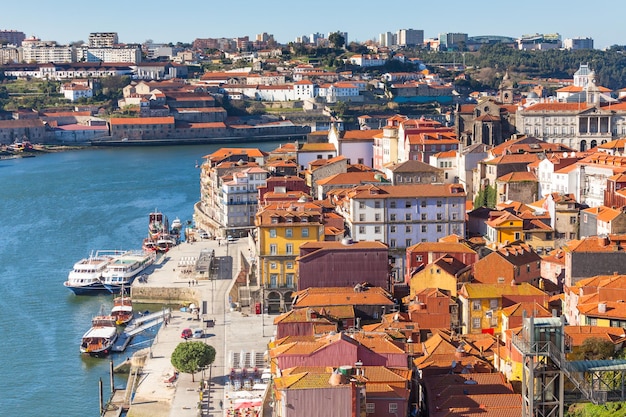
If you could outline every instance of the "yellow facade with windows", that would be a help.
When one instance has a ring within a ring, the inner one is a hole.
[[[279,203],[271,204],[261,209],[256,215],[257,241],[259,258],[258,273],[260,285],[267,290],[273,289],[295,291],[297,287],[297,266],[296,259],[299,255],[301,245],[308,242],[316,242],[324,239],[324,230],[322,222],[322,211],[321,207],[313,203],[292,202],[294,203]]]

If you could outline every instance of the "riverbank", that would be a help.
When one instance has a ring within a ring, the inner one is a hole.
[[[236,396],[230,385],[231,371],[241,366],[241,352],[248,352],[249,361],[256,361],[252,366],[261,369],[265,366],[255,358],[262,356],[273,333],[272,319],[268,316],[251,314],[248,308],[243,311],[231,311],[229,299],[234,287],[234,277],[239,273],[241,253],[247,252],[247,239],[240,239],[229,245],[220,245],[214,240],[204,240],[193,243],[185,242],[173,248],[152,267],[145,283],[134,282],[131,288],[132,299],[153,301],[155,297],[187,305],[192,302],[200,307],[199,321],[190,311],[173,311],[167,325],[162,325],[153,343],[149,349],[137,353],[132,362],[137,365],[130,372],[129,384],[133,385],[133,373],[139,372],[133,395],[117,392],[113,397],[119,403],[111,409],[122,407],[128,408],[127,417],[196,417],[199,409],[206,415],[222,415]],[[205,336],[196,340],[212,345],[216,350],[216,358],[211,367],[194,375],[181,373],[176,377],[171,362],[171,354],[179,343],[186,343],[180,336],[184,328],[202,328]],[[210,252],[215,254],[215,264],[219,269],[216,280],[210,280],[202,274],[189,274],[185,268],[180,268],[181,263]],[[214,320],[209,328],[208,320]],[[248,395],[262,395],[257,389],[257,393]],[[113,415],[114,410],[106,416]]]

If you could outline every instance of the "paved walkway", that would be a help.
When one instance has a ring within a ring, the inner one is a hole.
[[[215,327],[204,327],[204,322],[195,320],[189,312],[173,311],[168,325],[162,325],[146,359],[136,392],[127,417],[196,417],[202,413],[199,409],[202,389],[202,378],[211,380],[211,394],[208,402],[205,395],[203,415],[222,416],[228,404],[225,391],[231,370],[229,359],[230,352],[265,352],[268,342],[274,331],[273,317],[251,314],[246,309],[242,312],[231,311],[228,302],[228,294],[232,284],[232,276],[239,272],[239,256],[233,256],[239,252],[247,252],[247,239],[240,239],[228,245],[212,240],[182,244],[169,251],[161,264],[157,265],[146,282],[133,284],[157,287],[189,287],[189,278],[178,265],[180,261],[198,256],[203,249],[215,250],[215,256],[224,270],[232,264],[232,270],[227,273],[221,271],[219,279],[213,281],[201,280],[191,287],[198,295],[198,300],[207,302],[207,318],[215,318]],[[193,375],[181,373],[175,381],[168,383],[174,371],[170,361],[171,354],[178,344],[186,342],[180,337],[183,328],[203,328],[206,334],[203,339],[197,339],[213,346],[217,350],[213,367]]]

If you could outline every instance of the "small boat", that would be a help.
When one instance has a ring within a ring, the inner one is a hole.
[[[157,239],[145,238],[142,245],[143,250],[147,252],[156,252],[159,250]]]
[[[171,228],[172,234],[180,234],[180,232],[182,228],[182,223],[181,221],[178,217],[174,219],[171,224]]]
[[[73,292],[77,295],[97,294],[107,291],[102,282],[102,275],[108,265],[124,253],[124,251],[108,250],[102,250],[94,253],[92,252],[88,258],[84,258],[75,263],[72,270],[68,273],[68,280],[64,282],[64,286]]]
[[[150,238],[154,238],[161,234],[169,232],[169,224],[166,216],[162,213],[156,210],[149,214],[149,221],[148,230]]]
[[[133,310],[132,299],[129,297],[124,295],[124,291],[122,288],[121,292],[122,296],[114,298],[114,304],[111,310],[111,316],[115,317],[117,325],[126,325],[129,321],[133,319]]]
[[[114,261],[107,265],[102,275],[102,282],[106,290],[114,294],[119,293],[123,287],[129,287],[135,278],[155,261],[156,256],[154,252],[134,251],[128,251],[114,260]]]
[[[166,252],[174,246],[176,246],[177,242],[177,238],[175,236],[167,234],[163,234],[158,237],[156,241],[157,248],[157,252],[165,253]]]
[[[117,339],[118,335],[115,317],[110,315],[98,315],[93,318],[91,328],[82,336],[80,348],[81,353],[87,353],[92,356],[97,356],[109,354],[111,348]]]

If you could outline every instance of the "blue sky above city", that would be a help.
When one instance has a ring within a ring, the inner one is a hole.
[[[616,44],[626,44],[626,28],[619,24],[617,17],[612,24],[610,16],[623,16],[626,11],[626,2],[611,2],[610,7],[595,8],[594,3],[586,0],[552,1],[528,0],[519,4],[500,1],[460,2],[430,2],[412,1],[389,3],[369,1],[351,2],[320,0],[313,2],[290,2],[274,0],[257,1],[241,0],[237,2],[173,2],[158,0],[147,2],[134,2],[111,0],[98,4],[74,0],[66,0],[61,3],[44,0],[32,0],[28,2],[11,1],[3,5],[0,14],[0,29],[12,29],[24,32],[28,36],[34,35],[44,40],[54,40],[62,44],[87,39],[90,32],[117,32],[121,43],[140,43],[150,39],[156,42],[191,42],[196,38],[210,38],[248,36],[252,39],[259,33],[265,32],[273,35],[278,42],[287,43],[300,36],[317,32],[326,34],[337,31],[347,31],[349,41],[362,41],[378,38],[379,33],[396,31],[400,29],[423,29],[426,38],[435,37],[442,32],[463,32],[470,36],[487,35],[501,35],[514,37],[534,33],[560,33],[563,38],[594,37],[596,49]]]

